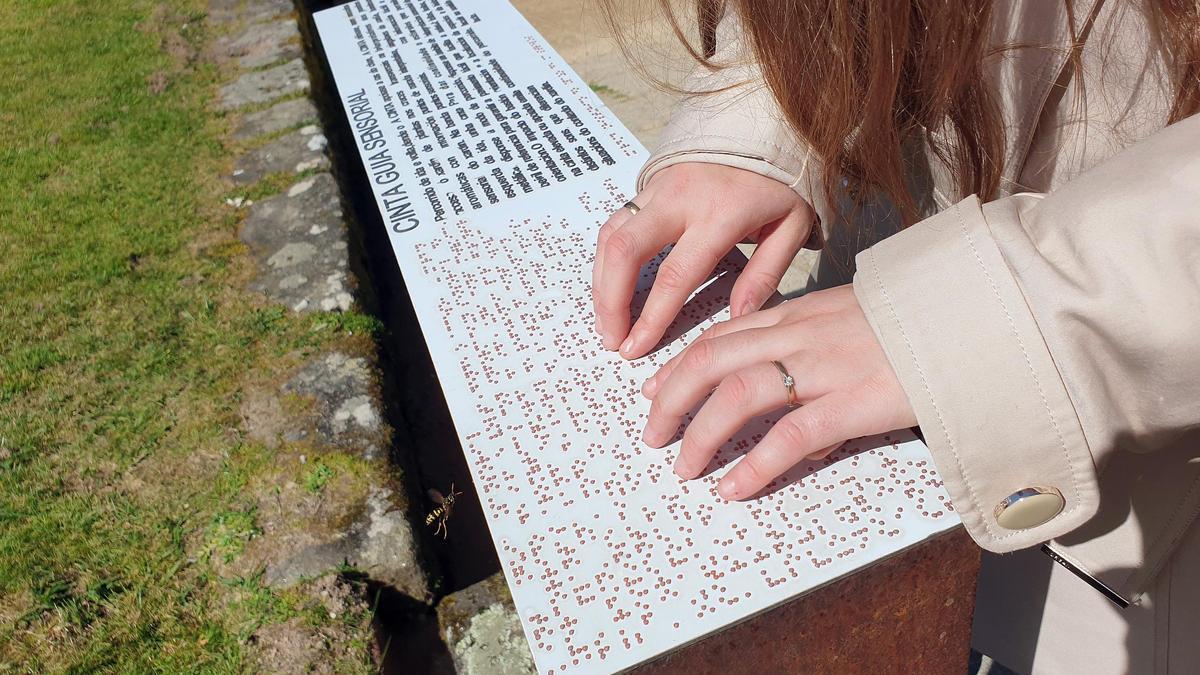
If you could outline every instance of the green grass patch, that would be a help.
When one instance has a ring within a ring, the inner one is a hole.
[[[599,83],[595,83],[589,82],[588,85],[590,89],[598,95],[607,96],[620,100],[627,100],[630,98],[621,92],[606,85]]]
[[[295,594],[265,588],[260,575],[230,580],[220,572],[259,534],[254,496],[244,494],[276,461],[271,451],[238,440],[240,390],[247,372],[285,372],[288,353],[344,343],[348,334],[378,331],[373,321],[359,315],[295,317],[239,291],[245,253],[217,177],[226,164],[220,117],[208,110],[221,75],[197,57],[206,41],[203,0],[20,0],[0,3],[0,305],[0,672],[15,663],[20,672],[242,672],[254,669],[249,638],[258,626],[300,615],[319,622]],[[362,670],[365,658],[346,664],[348,671]]]
[[[248,542],[261,532],[255,522],[255,515],[253,509],[243,510],[226,510],[214,514],[206,533],[206,554],[220,560],[223,563],[231,563],[243,552]]]
[[[336,475],[336,471],[326,463],[318,460],[312,463],[304,475],[303,484],[305,489],[309,492],[315,494],[321,492],[325,487]]]
[[[236,202],[237,198],[244,201],[257,202],[275,195],[286,192],[292,186],[320,172],[314,169],[308,169],[298,172],[285,171],[271,174],[250,185],[240,187],[225,194],[223,200],[230,200]]]
[[[375,317],[354,312],[315,313],[310,320],[311,331],[315,333],[328,332],[333,334],[362,335],[373,337],[380,337],[384,330],[383,324]]]

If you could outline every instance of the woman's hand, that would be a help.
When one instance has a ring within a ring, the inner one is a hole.
[[[730,299],[734,317],[755,311],[774,293],[786,269],[808,238],[816,216],[810,206],[782,182],[749,171],[716,164],[682,163],[660,171],[633,201],[640,209],[636,215],[624,207],[611,216],[600,230],[592,280],[597,329],[606,348],[618,349],[625,358],[638,358],[649,351],[658,343],[689,297],[710,275],[718,263],[738,242],[748,239],[758,242],[758,248],[735,283]],[[637,323],[630,329],[630,307],[642,266],[670,244],[676,244],[661,266]]]
[[[822,458],[849,439],[917,425],[913,410],[849,285],[811,294],[775,307],[715,325],[644,383],[642,392],[653,401],[644,436],[645,443],[658,448],[672,440],[684,415],[708,398],[686,429],[674,471],[686,480],[700,475],[721,446],[751,419],[788,405],[788,392],[781,373],[771,362],[778,360],[795,380],[794,391],[799,407],[780,419],[757,446],[720,480],[717,492],[728,500],[754,495],[803,458]]]

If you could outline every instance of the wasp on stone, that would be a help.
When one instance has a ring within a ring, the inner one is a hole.
[[[448,533],[447,524],[452,514],[456,498],[464,493],[454,491],[455,487],[452,482],[448,495],[444,495],[439,491],[435,489],[428,490],[428,497],[437,505],[427,516],[425,522],[427,526],[438,523],[434,533],[435,537],[440,531],[443,535],[443,539],[447,539]]]

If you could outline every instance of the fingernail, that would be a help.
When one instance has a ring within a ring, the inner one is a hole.
[[[667,444],[671,439],[675,432],[675,428],[666,429],[653,426],[648,424],[643,434],[643,440],[652,447],[658,448]]]
[[[620,352],[627,357],[632,357],[634,354],[634,348],[636,345],[636,341],[634,336],[630,335],[620,347]]]
[[[685,479],[691,479],[691,473],[683,460],[682,455],[675,460],[673,467],[673,472],[679,477]]]
[[[648,426],[644,431],[642,437],[643,442],[648,446],[657,448],[662,444],[657,442],[658,438],[658,434],[650,428]]]
[[[659,388],[655,376],[650,376],[642,385],[642,393],[647,398],[653,398]]]
[[[736,482],[731,478],[727,477],[719,482],[717,490],[720,496],[731,501],[736,499],[738,495],[738,488]]]
[[[602,331],[601,336],[602,343],[605,349],[611,351],[616,351],[620,342],[620,336],[610,331]]]

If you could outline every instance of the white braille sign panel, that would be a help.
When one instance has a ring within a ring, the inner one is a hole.
[[[759,420],[722,450],[705,477],[684,483],[670,471],[679,443],[657,451],[638,440],[649,407],[639,384],[708,325],[727,316],[727,294],[740,262],[732,256],[692,300],[661,350],[632,364],[603,349],[592,327],[590,273],[596,232],[607,216],[626,201],[646,152],[525,20],[508,3],[489,0],[361,0],[316,14],[320,37],[437,371],[537,666],[543,674],[610,672],[632,666],[836,579],[959,524],[925,446],[906,432],[852,442],[823,461],[798,465],[757,498],[730,504],[715,494],[716,479],[762,437],[771,420]],[[645,272],[639,297],[653,278]]]

